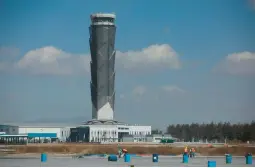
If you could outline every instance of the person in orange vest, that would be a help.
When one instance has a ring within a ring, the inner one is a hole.
[[[119,157],[120,158],[124,157],[126,153],[127,154],[128,153],[127,149],[119,149],[118,153]]]
[[[122,149],[122,151],[124,154],[128,153],[127,149]]]
[[[128,152],[127,149],[122,149],[123,154],[123,158]]]

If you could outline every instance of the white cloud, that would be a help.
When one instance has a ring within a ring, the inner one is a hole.
[[[132,95],[135,96],[142,96],[148,93],[149,94],[153,94],[153,95],[157,94],[161,94],[162,93],[161,91],[169,93],[185,93],[186,91],[179,87],[175,85],[166,85],[158,87],[153,89],[153,88],[148,89],[146,86],[142,85],[137,85],[139,86],[134,87],[132,91]]]
[[[13,70],[24,72],[31,74],[40,74],[63,75],[77,74],[84,73],[88,73],[90,70],[89,62],[90,62],[90,54],[75,54],[66,52],[60,49],[56,48],[52,46],[48,46],[38,49],[32,50],[26,53],[20,60],[12,62],[0,61],[0,71]],[[162,45],[152,45],[139,51],[130,51],[124,52],[116,51],[116,68],[121,69],[132,69],[143,68],[163,67],[176,69],[180,69],[180,62],[177,54],[167,43]],[[0,52],[0,57],[6,57],[8,56],[7,52]]]
[[[235,75],[255,75],[255,53],[249,52],[242,52],[238,53],[234,53],[227,56],[221,63],[216,66],[213,70],[215,72],[227,73]]]
[[[52,47],[46,47],[38,49],[27,52],[24,57],[15,64],[15,68],[19,69],[24,70],[28,73],[37,74],[44,74],[63,75],[67,75],[81,73],[88,72],[89,70],[89,60],[90,60],[88,55],[84,55],[74,54],[68,53],[56,48]]]
[[[125,97],[125,95],[123,94],[121,94],[119,95],[120,99],[124,99]]]
[[[166,92],[175,92],[184,93],[185,91],[177,86],[173,85],[165,85],[167,86],[162,86],[161,89]]]
[[[238,62],[244,61],[255,60],[255,53],[247,52],[243,52],[239,53],[236,53],[228,55],[226,59],[229,61],[235,62],[240,63]]]
[[[181,67],[178,55],[177,54],[169,45],[165,44],[161,45],[152,45],[139,51],[118,52],[116,54],[117,60],[120,66],[126,69],[140,68],[165,67],[166,67],[174,69],[178,69]]]
[[[137,86],[133,89],[132,94],[135,96],[143,96],[146,92],[147,90],[145,86]]]
[[[153,101],[168,98],[174,98],[187,93],[186,91],[179,87],[175,85],[166,85],[162,86],[154,87],[151,88],[144,85],[138,85],[132,89],[131,93],[129,98],[130,98],[134,101],[139,102],[143,101],[144,102],[149,101]]]

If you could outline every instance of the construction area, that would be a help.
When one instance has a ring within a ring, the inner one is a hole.
[[[190,158],[188,163],[182,163],[182,158],[178,156],[159,156],[159,159],[157,163],[152,162],[152,157],[150,156],[136,157],[132,157],[129,163],[125,163],[123,158],[118,159],[116,162],[110,162],[104,157],[100,157],[92,156],[80,159],[75,159],[69,156],[49,156],[47,162],[41,163],[39,154],[34,156],[19,158],[0,158],[1,166],[6,167],[13,167],[17,166],[26,167],[37,167],[41,166],[46,167],[85,167],[94,167],[92,166],[101,167],[158,167],[198,167],[207,167],[208,161],[215,161],[217,167],[254,167],[254,164],[249,164],[248,166],[245,162],[245,157],[233,157],[233,160],[231,164],[226,164],[224,156],[206,157],[198,157],[191,159]],[[254,158],[252,162],[254,163]]]
[[[246,159],[245,155],[248,153],[255,153],[255,146],[239,145],[217,145],[213,146],[203,145],[193,145],[189,144],[188,148],[196,148],[196,154],[194,158],[189,158],[187,162],[183,164],[183,155],[184,145],[175,146],[175,144],[162,145],[154,144],[140,144],[142,143],[132,144],[125,143],[119,144],[104,144],[79,143],[50,144],[37,144],[5,146],[1,146],[1,153],[0,158],[1,166],[8,167],[20,166],[24,167],[28,166],[36,167],[40,166],[47,167],[59,167],[57,166],[69,167],[82,166],[91,167],[95,166],[100,167],[128,167],[132,166],[137,167],[161,167],[182,166],[192,167],[207,166],[209,160],[216,162],[217,166],[223,167],[227,166],[232,167],[236,166],[240,167],[249,166],[254,166],[254,157],[252,160],[253,164],[246,164]],[[117,156],[119,148],[127,150],[130,156],[129,162],[125,162],[125,157],[118,158],[114,161],[109,161],[109,156]],[[226,164],[225,154],[231,154],[233,158],[231,164]],[[153,162],[153,154],[158,154],[158,162]],[[42,154],[48,155],[43,163],[42,161]]]
[[[118,154],[118,147],[127,149],[129,153],[145,155],[150,154],[156,153],[162,155],[181,155],[184,151],[184,145],[190,147],[188,148],[194,147],[196,150],[196,155],[201,156],[220,156],[229,153],[235,156],[243,156],[247,153],[255,153],[255,146],[251,145],[227,145],[229,146],[221,145],[216,145],[212,146],[212,145],[208,146],[208,144],[201,145],[187,144],[176,146],[174,142],[174,144],[143,144],[139,143],[135,144],[134,143],[126,144],[128,143],[118,144],[102,144],[80,143],[58,143],[54,144],[53,143],[49,144],[39,144],[19,145],[15,145],[1,146],[8,152],[2,152],[1,151],[2,155],[23,154],[32,154],[36,153],[38,154],[42,153],[55,154]]]

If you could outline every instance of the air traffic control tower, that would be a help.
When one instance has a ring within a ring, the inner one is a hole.
[[[92,119],[97,120],[113,120],[114,114],[115,90],[114,83],[115,85],[115,39],[116,27],[114,23],[116,16],[113,14],[108,14],[99,13],[91,15],[91,24],[89,28],[90,37],[89,42],[90,42],[91,60],[90,66],[91,68],[91,81],[90,85],[91,89],[92,111]]]

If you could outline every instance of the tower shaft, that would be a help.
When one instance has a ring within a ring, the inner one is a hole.
[[[90,36],[89,43],[90,41],[91,61],[90,65],[91,69],[91,81],[90,85],[91,89],[92,113],[92,118],[99,120],[113,120],[114,114],[115,90],[114,83],[115,85],[115,40],[116,26],[114,25],[115,15],[109,14],[95,14],[90,16],[92,22],[89,28]]]

